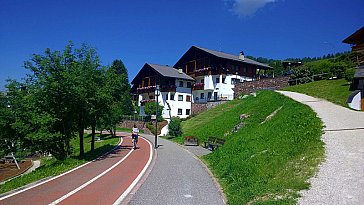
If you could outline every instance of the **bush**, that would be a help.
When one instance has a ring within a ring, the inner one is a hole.
[[[177,137],[182,135],[182,133],[181,120],[178,118],[172,118],[172,119],[169,124],[168,127],[169,131],[169,135],[174,136],[172,137]]]
[[[349,68],[351,69],[347,69],[345,72],[345,78],[348,82],[352,82],[355,72],[355,68]]]

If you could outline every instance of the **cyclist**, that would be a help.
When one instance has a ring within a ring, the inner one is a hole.
[[[133,145],[133,149],[136,149],[137,148],[137,144],[138,140],[139,130],[135,124],[134,125],[132,129],[132,137]]]

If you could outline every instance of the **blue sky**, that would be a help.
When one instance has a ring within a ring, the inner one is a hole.
[[[364,0],[205,0],[156,0],[152,1],[142,0],[131,1],[91,0],[86,1],[68,0],[59,1],[34,0],[30,1],[22,0],[0,0],[0,89],[4,88],[6,78],[19,79],[25,77],[26,71],[23,67],[23,62],[30,59],[31,55],[35,53],[40,54],[47,48],[61,51],[70,39],[78,46],[83,42],[97,48],[103,65],[110,65],[114,59],[121,59],[128,69],[130,81],[146,62],[167,65],[173,65],[187,50],[190,46],[195,45],[238,55],[239,51],[244,51],[246,55],[278,59],[283,59],[291,57],[311,57],[320,56],[330,53],[350,50],[350,46],[340,42],[345,38],[364,25]]]

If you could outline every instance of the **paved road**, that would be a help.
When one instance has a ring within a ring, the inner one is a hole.
[[[326,126],[324,135],[321,137],[325,144],[325,149],[326,161],[319,166],[319,171],[315,177],[311,179],[311,189],[302,192],[302,197],[299,201],[299,204],[364,204],[364,112],[358,112],[336,105],[325,100],[315,98],[302,94],[284,91],[277,91],[311,107],[318,115]]]
[[[129,204],[134,205],[154,205],[159,204],[164,205],[168,204],[179,205],[192,205],[196,204],[203,205],[219,205],[224,204],[223,198],[214,182],[203,165],[191,152],[187,151],[181,146],[167,140],[159,138],[158,141],[159,147],[156,154],[157,158],[153,167],[149,175],[141,186],[137,192],[132,192],[129,198]],[[144,136],[154,143],[154,137],[149,135]]]
[[[0,198],[0,204],[8,205],[15,204],[87,204],[112,204],[118,200],[121,201],[130,189],[128,189],[131,184],[135,184],[134,180],[141,177],[139,174],[144,170],[146,165],[151,162],[151,157],[152,149],[151,144],[144,139],[140,139],[138,145],[141,149],[132,150],[132,143],[130,137],[124,137],[123,144],[109,154],[103,157],[86,164],[78,169],[51,180],[29,189],[24,189],[20,192]]]

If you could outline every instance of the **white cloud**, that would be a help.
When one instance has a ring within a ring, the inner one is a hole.
[[[239,16],[250,16],[254,14],[258,9],[263,8],[266,4],[275,2],[278,0],[224,0],[225,2],[225,4],[230,5],[232,4],[232,12]]]

